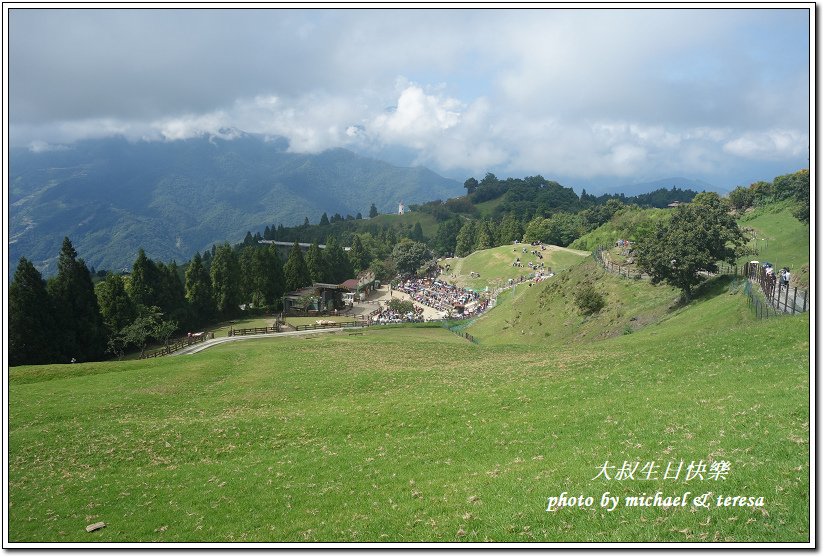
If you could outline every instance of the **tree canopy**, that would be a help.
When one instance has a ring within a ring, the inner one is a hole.
[[[692,203],[677,207],[668,223],[658,222],[650,232],[641,236],[636,245],[639,266],[652,277],[653,284],[663,281],[682,290],[685,299],[689,299],[693,287],[702,281],[701,271],[714,272],[718,271],[717,262],[722,261],[733,264],[741,248],[745,243],[744,237],[735,220],[729,213],[726,203],[715,193],[703,193],[696,196]]]

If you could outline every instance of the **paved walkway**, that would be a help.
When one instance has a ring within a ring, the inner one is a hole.
[[[198,353],[211,347],[230,342],[252,339],[288,337],[299,336],[334,333],[338,333],[342,331],[362,330],[364,327],[347,327],[346,329],[342,328],[333,328],[299,331],[292,331],[277,333],[258,334],[216,338],[183,348],[169,355],[188,355]]]
[[[409,294],[398,290],[391,290],[391,296],[388,285],[383,285],[370,296],[370,301],[375,300],[380,302],[382,307],[386,307],[386,304],[392,299],[398,299],[412,301],[416,308],[421,308],[423,312],[423,316],[425,320],[436,320],[441,319],[445,316],[444,313],[428,306],[421,304],[413,299]]]

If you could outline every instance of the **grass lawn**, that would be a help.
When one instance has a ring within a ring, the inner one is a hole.
[[[588,252],[577,251],[550,245],[542,252],[543,260],[539,259],[530,253],[534,248],[528,245],[519,244],[517,245],[506,245],[474,252],[466,257],[445,259],[440,262],[441,267],[449,264],[452,268],[441,276],[452,283],[479,291],[485,288],[504,285],[509,278],[516,279],[521,276],[527,276],[534,272],[527,265],[528,261],[537,264],[543,262],[546,268],[558,272],[580,262],[582,258],[589,256]],[[524,267],[512,267],[517,256],[523,262]],[[476,278],[470,276],[473,272],[481,275]],[[526,254],[522,253],[522,246],[528,249]]]
[[[769,261],[779,269],[786,266],[790,268],[793,275],[793,282],[806,289],[809,284],[810,242],[810,228],[791,215],[792,205],[785,203],[759,208],[750,212],[739,219],[739,226],[755,229],[755,236],[748,245],[758,251],[755,255],[749,255],[739,259],[739,264],[750,260]]]
[[[739,317],[743,296],[723,293],[705,298],[636,333],[590,343],[476,345],[440,328],[396,328],[300,339],[261,339],[223,345],[192,356],[173,356],[154,360],[11,368],[9,380],[9,538],[10,542],[221,541],[527,542],[536,541],[807,541],[809,537],[809,315],[756,322]],[[699,494],[764,497],[764,507],[656,507],[603,510],[598,503],[603,492],[622,497],[660,491],[666,495]],[[680,479],[614,479],[623,462],[685,463]],[[726,480],[685,478],[689,462],[729,461]],[[593,496],[594,506],[546,512],[547,498],[561,494]],[[616,466],[610,479],[594,479],[603,463]],[[89,534],[83,527],[100,520],[108,526]]]

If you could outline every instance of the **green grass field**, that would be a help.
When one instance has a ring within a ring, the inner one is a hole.
[[[740,258],[739,263],[755,259],[761,261],[768,261],[779,267],[789,267],[794,277],[793,282],[806,289],[809,285],[810,239],[810,228],[792,216],[792,206],[786,203],[757,208],[739,219],[739,226],[755,229],[755,237],[750,240],[748,246],[756,250],[756,254]]]
[[[194,355],[131,361],[16,367],[8,371],[8,542],[37,542],[807,542],[810,538],[810,314],[755,320],[737,280],[719,276],[696,290],[691,304],[679,304],[676,289],[607,274],[589,257],[566,250],[551,250],[543,261],[559,274],[541,283],[506,290],[494,308],[464,328],[480,342],[476,345],[438,326],[397,326],[293,338],[250,339],[224,344]],[[772,239],[774,264],[802,263],[806,248],[797,239],[803,232],[780,210],[751,213],[746,223]],[[511,267],[513,246],[501,246],[451,263],[463,281],[474,271],[482,275],[468,286],[479,289],[530,269]],[[659,492],[665,497],[712,493],[712,507],[626,507],[626,498]],[[582,316],[573,298],[577,289],[588,282],[606,299],[606,306],[594,316]],[[726,479],[685,478],[689,463],[730,463]],[[591,495],[593,506],[547,511],[548,497]],[[764,497],[763,507],[716,507],[717,496]],[[270,325],[271,317],[232,322],[235,328]],[[638,465],[633,479],[615,478],[624,463]],[[612,513],[600,507],[605,492],[621,501]],[[684,462],[678,479],[663,479],[664,469]],[[108,526],[90,534],[84,526],[100,521]],[[612,478],[596,477],[606,462]],[[643,478],[646,463],[658,475]],[[297,325],[317,318],[291,318]],[[225,337],[229,322],[215,333]]]
[[[449,264],[452,268],[442,276],[452,283],[475,290],[482,290],[488,286],[491,288],[504,285],[509,278],[516,279],[521,276],[527,276],[534,272],[526,264],[531,261],[535,264],[543,262],[546,268],[558,272],[579,262],[590,253],[552,246],[548,246],[546,251],[541,252],[543,256],[542,260],[530,254],[534,248],[528,245],[519,244],[501,246],[485,250],[479,250],[463,258],[450,258],[440,261],[441,268]],[[523,262],[523,267],[512,267],[517,256]],[[481,275],[476,278],[470,276],[473,272]],[[522,253],[522,246],[529,250],[526,254]]]
[[[809,316],[758,321],[747,320],[743,297],[720,289],[634,333],[584,344],[571,342],[474,344],[439,328],[397,328],[301,339],[262,339],[223,345],[198,354],[143,361],[12,368],[9,389],[9,538],[10,542],[219,541],[456,541],[727,541],[806,541],[809,536]],[[730,461],[727,480],[593,480],[605,461],[620,468],[623,462],[665,462]],[[623,497],[659,491],[675,496],[684,492],[765,497],[764,507],[600,509],[598,499],[605,492]],[[547,498],[563,493],[595,497],[594,507],[546,512]],[[88,534],[83,527],[101,520],[108,527]]]

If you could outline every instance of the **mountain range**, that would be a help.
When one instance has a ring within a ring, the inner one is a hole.
[[[10,228],[9,257],[12,270],[21,255],[32,261],[46,277],[56,272],[56,260],[63,237],[68,236],[89,266],[114,270],[129,269],[141,246],[152,259],[181,262],[216,243],[241,241],[247,231],[278,224],[297,225],[307,219],[316,224],[323,212],[366,216],[373,202],[380,212],[396,212],[399,201],[410,204],[454,197],[465,193],[461,184],[422,167],[398,167],[339,148],[316,154],[289,153],[287,141],[246,134],[229,140],[210,136],[177,141],[131,141],[121,138],[88,140],[49,150],[10,149]]]

